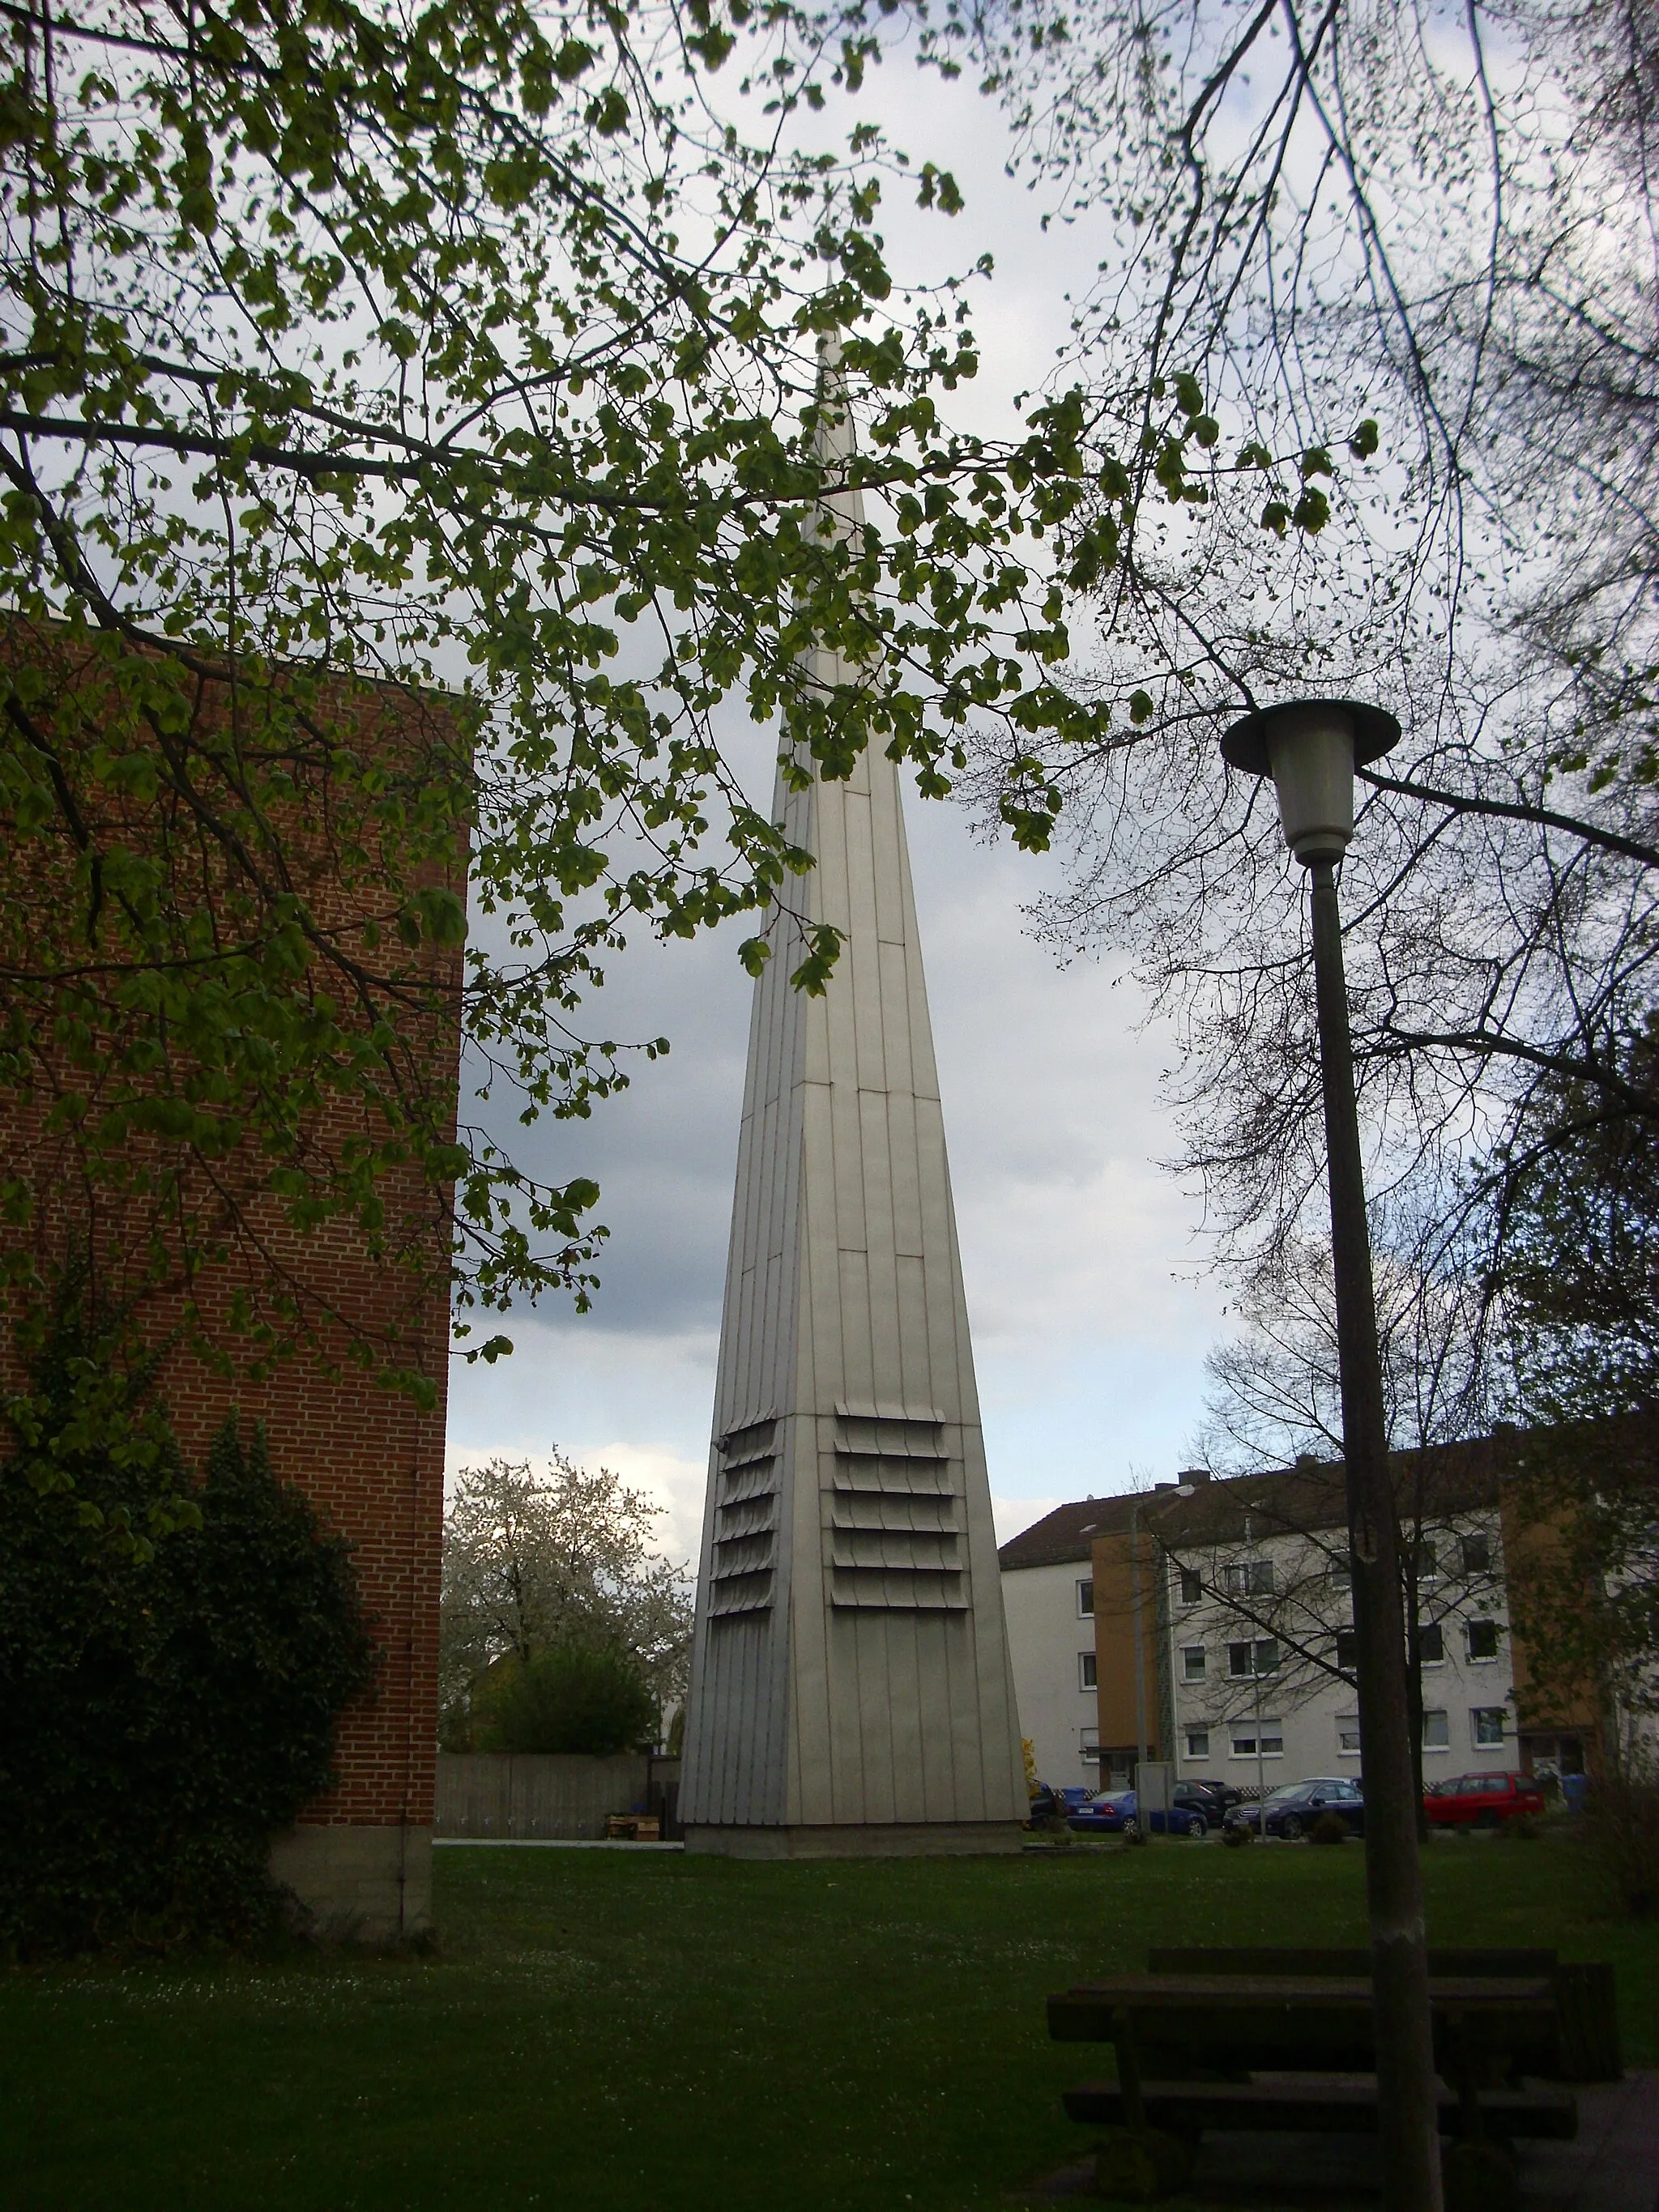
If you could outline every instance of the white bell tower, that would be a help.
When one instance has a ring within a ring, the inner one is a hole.
[[[832,922],[846,938],[825,996],[791,988],[789,943],[782,942],[756,984],[726,1283],[680,1800],[689,1849],[770,1856],[977,1851],[1017,1848],[1026,1796],[972,1357],[896,767],[866,750],[849,779],[792,793],[780,776],[775,815],[817,862],[787,892],[804,923]],[[826,686],[851,678],[831,653],[815,657]],[[855,492],[834,501],[846,527],[861,516]],[[851,450],[845,417],[825,442]]]

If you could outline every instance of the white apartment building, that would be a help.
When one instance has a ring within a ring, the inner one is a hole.
[[[1054,1786],[1101,1785],[1095,1755],[1098,1737],[1092,1548],[1097,1536],[1123,1528],[1127,1499],[1089,1498],[1064,1504],[999,1549],[1002,1594],[1021,1732],[1031,1746],[1038,1778]]]
[[[1360,1762],[1343,1469],[1308,1459],[1270,1474],[1217,1480],[1199,1470],[1140,1492],[1063,1504],[1000,1550],[1004,1601],[1021,1724],[1042,1779],[1060,1785],[1127,1782],[1140,1753],[1170,1761],[1179,1777],[1213,1777],[1253,1790],[1316,1776],[1358,1775]],[[1571,1771],[1583,1765],[1592,1730],[1576,1720],[1518,1729],[1516,1682],[1525,1673],[1505,1604],[1499,1453],[1495,1439],[1395,1455],[1395,1487],[1413,1571],[1425,1784],[1484,1770]]]
[[[1275,1526],[1273,1513],[1246,1514],[1220,1496],[1234,1486],[1213,1484],[1202,1530],[1165,1524],[1159,1531],[1159,1670],[1168,1746],[1177,1773],[1267,1788],[1313,1776],[1358,1775],[1361,1744],[1354,1688],[1352,1612],[1344,1528]],[[1458,1510],[1441,1504],[1415,1539],[1424,1781],[1518,1765],[1513,1656],[1501,1577],[1501,1532],[1497,1505]]]

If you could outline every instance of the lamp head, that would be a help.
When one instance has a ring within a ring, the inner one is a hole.
[[[1347,700],[1307,700],[1259,709],[1231,726],[1221,738],[1222,755],[1231,766],[1274,780],[1285,839],[1297,860],[1305,866],[1340,860],[1353,834],[1353,770],[1385,754],[1400,739],[1401,725],[1394,715],[1375,707]]]

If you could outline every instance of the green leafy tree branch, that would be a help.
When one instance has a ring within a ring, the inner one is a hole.
[[[1097,719],[1051,677],[1068,643],[1048,542],[1085,495],[1078,407],[1062,399],[1001,449],[948,431],[939,401],[977,365],[960,287],[896,300],[875,223],[881,191],[907,167],[866,125],[841,155],[805,148],[803,118],[860,81],[876,43],[860,17],[687,0],[559,7],[477,0],[438,8],[134,0],[69,13],[43,1],[2,8],[0,452],[0,1077],[52,1140],[52,1174],[141,1207],[140,1271],[185,1290],[189,1325],[216,1357],[267,1362],[343,1320],[307,1305],[295,1241],[347,1223],[392,1263],[450,1276],[461,1316],[560,1288],[586,1300],[598,1238],[592,1183],[540,1184],[458,1114],[443,1040],[458,1021],[473,1062],[535,1115],[579,1116],[627,1079],[623,1049],[587,1030],[582,1008],[629,927],[681,936],[752,910],[751,965],[780,941],[778,891],[810,862],[744,795],[718,742],[722,711],[772,723],[795,774],[841,776],[875,743],[939,793],[960,769],[969,717],[1079,738]],[[16,1159],[0,1194],[21,1253],[43,1223],[40,1178]],[[397,1382],[422,1387],[407,1345],[356,1334],[355,1349]],[[194,1287],[234,1248],[248,1287],[210,1315]],[[1006,810],[1025,842],[1048,836],[1047,787]],[[906,186],[948,214],[961,195],[931,164]],[[813,942],[794,972],[821,989],[837,947]],[[856,489],[869,519],[839,527],[835,502]],[[857,444],[828,430],[843,404],[860,415]]]

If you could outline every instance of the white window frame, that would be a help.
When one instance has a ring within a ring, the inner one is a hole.
[[[1504,1706],[1469,1709],[1471,1747],[1477,1751],[1502,1751],[1509,1739],[1509,1717]],[[1482,1716],[1497,1715],[1499,1732],[1495,1739],[1483,1740],[1480,1733],[1480,1724]]]
[[[1190,1761],[1203,1759],[1207,1760],[1211,1754],[1211,1729],[1207,1727],[1197,1728],[1188,1727],[1186,1731],[1186,1758]],[[1196,1747],[1201,1741],[1202,1749]]]
[[[1419,1624],[1419,1665],[1425,1668],[1443,1667],[1448,1663],[1444,1644],[1443,1623]],[[1440,1637],[1441,1647],[1438,1657],[1432,1658],[1423,1655],[1421,1650],[1421,1638],[1431,1632]]]
[[[1094,1618],[1094,1604],[1093,1601],[1094,1580],[1091,1577],[1077,1579],[1076,1585],[1078,1618],[1091,1619]],[[1088,1594],[1088,1603],[1085,1605],[1084,1599],[1085,1590]]]
[[[1449,1737],[1449,1712],[1445,1709],[1425,1709],[1423,1714],[1423,1735],[1422,1748],[1425,1753],[1449,1753],[1451,1747]],[[1431,1741],[1429,1730],[1431,1722],[1437,1720],[1443,1724],[1443,1740],[1437,1742]]]
[[[1207,1680],[1207,1646],[1200,1645],[1180,1647],[1182,1667],[1182,1683],[1196,1683]],[[1192,1662],[1195,1658],[1198,1663],[1195,1668]]]
[[[1358,1759],[1361,1754],[1361,1742],[1358,1715],[1355,1714],[1338,1715],[1335,1723],[1337,1736],[1337,1756]],[[1350,1735],[1352,1740],[1351,1744],[1346,1740]]]
[[[1282,1719],[1271,1719],[1265,1717],[1259,1722],[1241,1722],[1231,1723],[1229,1729],[1230,1757],[1237,1759],[1278,1759],[1285,1756]]]
[[[1203,1602],[1202,1571],[1177,1565],[1175,1569],[1179,1603],[1187,1607]],[[1185,1587],[1188,1577],[1198,1584],[1197,1594],[1188,1596]]]
[[[1097,1688],[1097,1651],[1091,1650],[1078,1653],[1079,1690],[1083,1693],[1094,1694]],[[1097,1680],[1088,1680],[1091,1674],[1096,1674]]]

